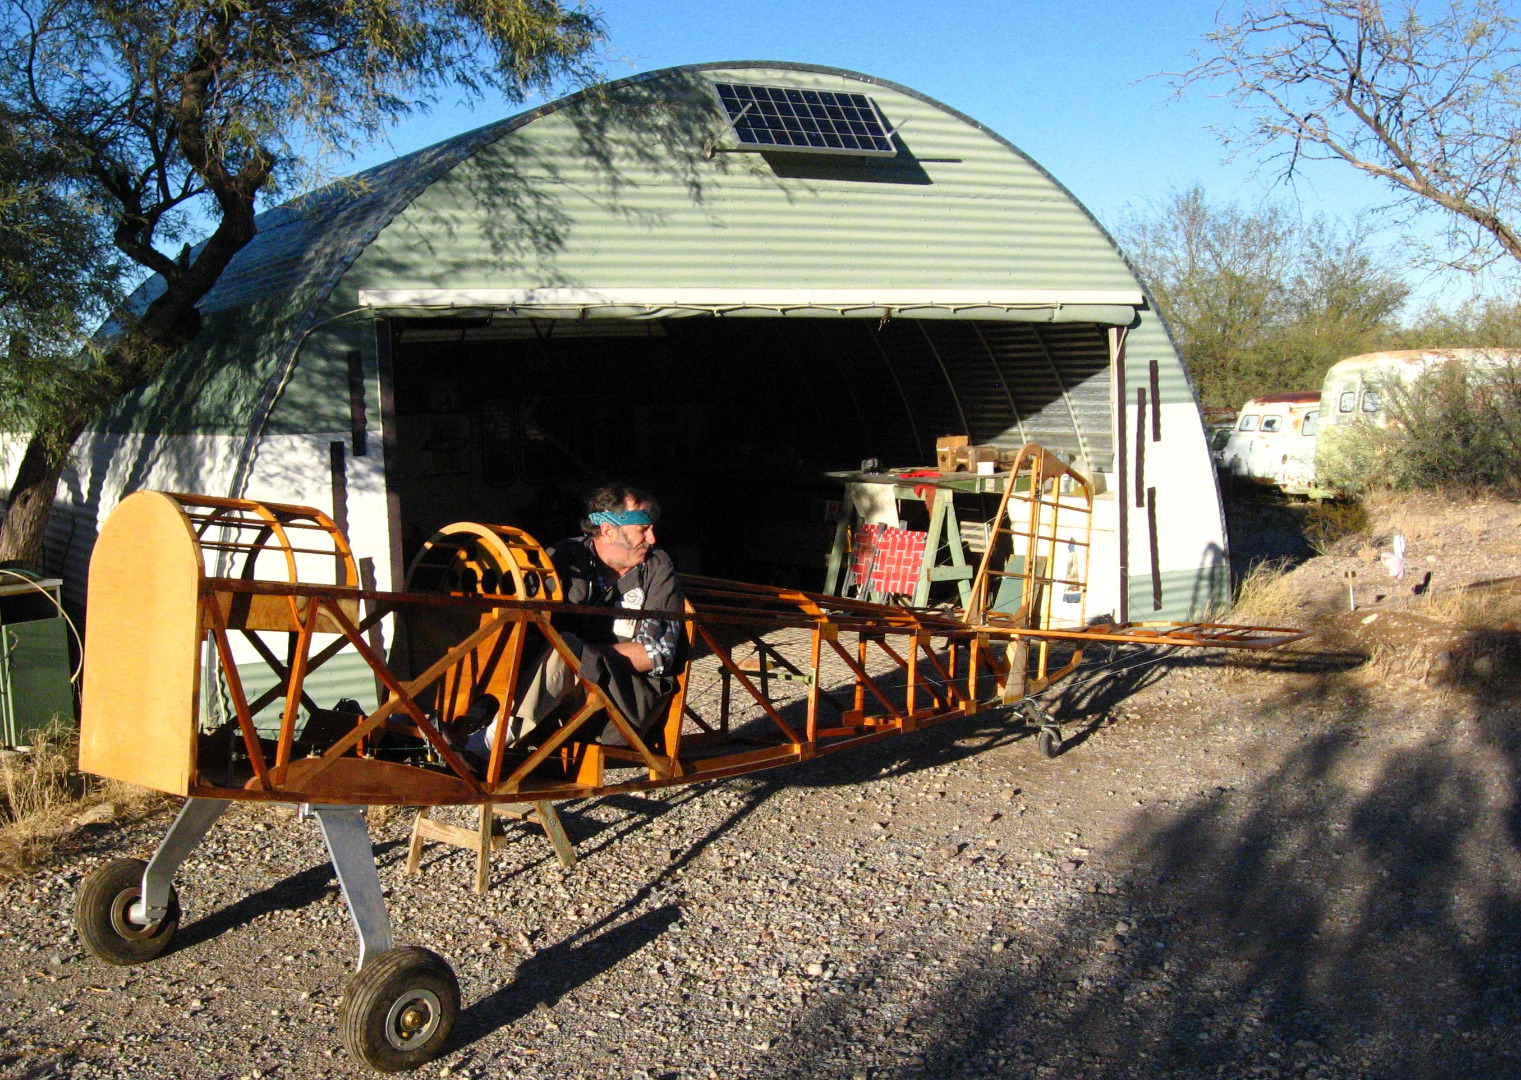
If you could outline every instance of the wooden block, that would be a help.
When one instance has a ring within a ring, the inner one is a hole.
[[[584,748],[576,778],[576,783],[582,786],[600,788],[604,783],[604,750],[600,745],[588,744]]]
[[[958,455],[968,444],[968,436],[960,435],[949,435],[936,438],[936,467],[943,472],[956,471]]]
[[[577,785],[589,787],[602,787],[603,782],[605,758],[603,747],[597,744],[567,742],[560,749],[561,761],[567,777],[572,777]]]
[[[473,850],[479,847],[479,836],[477,830],[436,821],[430,818],[422,818],[417,821],[415,828],[416,834],[424,838],[449,844],[454,846]]]

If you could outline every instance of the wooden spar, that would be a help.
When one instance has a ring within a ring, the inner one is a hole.
[[[1300,630],[1196,622],[1053,625],[1053,592],[1076,588],[1085,604],[1088,532],[1079,519],[1091,506],[1091,486],[1046,449],[1027,445],[1000,507],[1000,528],[1024,545],[1020,564],[997,565],[985,554],[966,612],[927,611],[703,577],[684,577],[685,610],[640,613],[683,623],[688,644],[677,695],[655,716],[638,723],[579,672],[579,658],[554,627],[557,614],[626,617],[624,610],[566,604],[555,567],[542,547],[517,529],[464,523],[445,529],[426,545],[401,593],[361,589],[347,541],[325,515],[304,508],[156,493],[136,493],[121,504],[132,527],[104,528],[92,569],[91,596],[123,595],[153,616],[136,634],[93,637],[87,649],[82,763],[126,781],[205,798],[299,802],[433,805],[551,801],[715,779],[799,761],[966,716],[1019,685],[1032,694],[1075,671],[1089,642],[1159,647],[1274,648],[1304,637]],[[581,681],[583,696],[567,722],[531,737],[499,722],[485,762],[466,761],[453,727],[482,700],[495,701],[495,719],[506,719],[538,660],[539,644],[557,651]],[[311,673],[343,651],[358,657],[388,693],[368,717],[326,713],[311,698]],[[194,658],[210,638],[247,760],[214,757],[227,742],[200,736]],[[251,703],[247,701],[230,632],[239,631],[280,681]],[[177,566],[176,591],[155,596],[138,581],[158,545]],[[158,625],[172,627],[181,666],[171,689],[155,681]],[[1018,613],[994,611],[995,580],[1019,577],[1023,601]],[[225,577],[229,541],[212,537],[220,527],[236,532],[241,577]],[[627,747],[587,742],[602,711]],[[387,640],[409,642],[405,658],[366,639],[366,632],[388,621]],[[1011,641],[1039,647],[1014,650],[1035,669],[1016,673],[1000,659]],[[337,579],[331,585],[296,580],[297,569],[320,565]],[[278,729],[271,737],[255,728],[255,716],[278,705]],[[695,664],[722,693],[688,693]],[[267,640],[282,633],[289,645],[284,662]],[[756,655],[740,662],[734,648],[754,642]],[[1048,671],[1044,653],[1054,645],[1063,651]],[[1056,556],[1068,546],[1075,553],[1063,567]],[[840,715],[820,717],[821,702]],[[1017,527],[1007,508],[1020,503]]]

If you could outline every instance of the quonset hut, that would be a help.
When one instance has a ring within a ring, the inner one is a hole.
[[[939,434],[1010,447],[1040,441],[1101,481],[1088,611],[1133,618],[1196,618],[1224,598],[1228,586],[1222,514],[1197,401],[1158,315],[1108,234],[1054,178],[997,133],[910,88],[844,70],[774,62],[731,62],[660,70],[562,99],[397,159],[259,216],[257,234],[201,305],[206,327],[157,383],[130,397],[82,441],[50,529],[48,555],[80,603],[95,528],[122,495],[143,487],[294,502],[332,511],[378,588],[399,586],[412,551],[438,526],[460,518],[518,524],[549,542],[574,529],[574,496],[601,474],[634,479],[656,489],[667,506],[661,539],[687,567],[728,576],[818,585],[832,529],[826,511],[841,489],[821,474],[875,457],[886,465],[932,464]],[[373,687],[335,661],[314,678],[316,693],[373,700]],[[809,116],[835,119],[824,139]]]

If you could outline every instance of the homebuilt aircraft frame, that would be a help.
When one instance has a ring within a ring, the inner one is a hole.
[[[627,615],[564,603],[557,571],[538,542],[511,527],[462,522],[436,534],[416,557],[401,593],[362,588],[348,540],[326,515],[308,507],[139,491],[120,502],[101,530],[91,562],[80,769],[187,797],[183,809],[150,861],[115,860],[82,884],[75,915],[81,939],[95,955],[114,965],[146,962],[169,948],[179,920],[174,873],[232,801],[297,803],[321,828],[359,938],[359,964],[339,1011],[343,1040],[353,1056],[384,1072],[415,1068],[442,1053],[459,1008],[458,984],[446,961],[425,949],[395,947],[362,810],[363,805],[480,805],[484,823],[499,804],[529,803],[560,842],[553,802],[717,779],[804,761],[963,717],[998,702],[1016,705],[1036,727],[1041,751],[1055,757],[1062,733],[1034,696],[1077,669],[1086,647],[1103,644],[1264,649],[1304,636],[1295,630],[1210,624],[1087,622],[1086,599],[1093,491],[1088,481],[1040,446],[1023,448],[1009,476],[990,541],[965,611],[922,610],[703,577],[683,577],[686,610],[658,613],[683,624],[684,662],[662,716],[645,729],[635,725],[594,682],[581,680],[582,702],[551,728],[515,737],[499,722],[483,767],[473,768],[450,735],[504,714],[539,653],[549,648],[580,665],[554,624],[556,614]],[[353,701],[321,705],[312,698],[313,673],[347,650],[374,673],[380,705],[368,714]],[[689,694],[693,661],[700,659],[718,674],[717,699]],[[1064,625],[1053,616],[1056,590],[1083,595],[1078,617]],[[270,669],[270,686],[255,694],[246,681],[249,652]],[[231,718],[219,725],[202,720],[216,698]],[[1058,553],[1083,552],[1057,575]],[[596,734],[610,728],[622,735],[616,747]]]

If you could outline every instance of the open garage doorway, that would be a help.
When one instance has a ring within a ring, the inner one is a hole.
[[[883,467],[933,465],[936,437],[949,433],[1010,447],[1037,440],[1090,470],[1111,469],[1108,328],[1093,325],[942,320],[701,316],[644,320],[582,319],[410,319],[390,323],[395,436],[389,483],[399,499],[403,556],[408,561],[431,532],[454,520],[478,520],[517,525],[549,544],[576,531],[579,495],[604,477],[622,479],[650,489],[664,504],[659,539],[684,571],[816,589],[821,587],[843,485],[825,474],[876,459]]]

